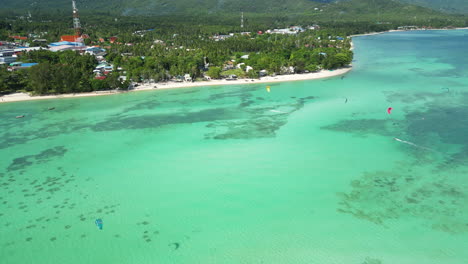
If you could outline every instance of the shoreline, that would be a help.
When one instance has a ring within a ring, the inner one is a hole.
[[[124,91],[110,90],[85,93],[50,95],[32,96],[27,93],[16,93],[3,96],[0,96],[0,104],[4,103],[25,101],[68,98],[87,97],[109,95],[131,92],[166,89],[185,88],[209,86],[239,85],[265,83],[285,82],[309,80],[328,78],[339,76],[347,73],[352,70],[352,64],[347,67],[341,68],[334,70],[323,70],[314,73],[296,74],[282,75],[262,77],[258,79],[219,80],[201,81],[188,83],[186,82],[163,82],[147,84],[143,84],[132,90]],[[351,38],[351,46],[350,51],[354,50],[354,44],[352,40],[353,37],[368,36],[394,32],[417,31],[440,30],[466,30],[468,27],[458,27],[460,28],[442,29],[429,29],[407,30],[390,30],[379,32],[372,32],[347,36]]]
[[[368,36],[381,34],[388,33],[397,32],[416,31],[424,31],[443,30],[464,30],[468,29],[468,27],[456,27],[458,28],[453,28],[447,29],[449,28],[443,29],[445,28],[436,29],[438,28],[430,29],[425,29],[407,30],[402,30],[404,29],[396,30],[390,30],[378,32],[373,32],[360,34],[352,35],[349,36],[350,38],[364,36]],[[352,45],[352,42],[351,43]]]
[[[386,30],[388,31],[374,32],[359,34],[351,35],[349,36],[352,40],[353,37],[370,36],[373,35],[377,35],[387,33],[395,32],[399,32],[410,31],[408,30]],[[417,31],[419,30],[415,30],[413,31]]]
[[[187,83],[188,82],[163,82],[147,84],[143,84],[132,90],[126,91],[118,91],[114,90],[104,91],[98,91],[86,93],[52,95],[32,96],[27,93],[16,93],[0,97],[0,103],[27,101],[52,99],[71,98],[85,97],[109,95],[131,92],[166,89],[187,88],[196,87],[213,86],[236,85],[255,84],[298,81],[319,79],[335,77],[345,74],[352,70],[352,66],[341,68],[334,70],[322,70],[318,72],[301,74],[297,74],[270,76],[262,77],[258,79],[218,80],[203,81]]]
[[[427,29],[407,30],[400,29],[394,30],[390,30],[378,32],[374,32],[359,34],[358,34],[347,36],[352,39],[351,40],[350,44],[351,44],[350,50],[353,51],[354,49],[354,44],[352,40],[353,37],[357,37],[368,36],[377,35],[387,33],[397,32],[416,31],[427,31],[446,30],[468,30],[468,27],[458,27],[456,28],[447,29],[449,28],[444,28],[436,29],[438,28],[432,29]]]

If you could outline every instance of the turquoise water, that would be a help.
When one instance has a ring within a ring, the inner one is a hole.
[[[354,70],[342,78],[271,84],[271,92],[267,93],[263,84],[150,91],[90,98],[80,98],[0,104],[0,263],[226,263],[363,264],[468,263],[468,180],[468,46],[468,30],[448,31],[399,32],[354,38],[355,48]],[[100,217],[105,227],[100,231],[94,223]],[[388,107],[394,108],[390,116],[386,111]],[[14,119],[24,113],[26,118]]]

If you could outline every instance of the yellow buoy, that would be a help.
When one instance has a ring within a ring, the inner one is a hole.
[[[268,92],[270,92],[270,86],[266,86],[267,93]]]

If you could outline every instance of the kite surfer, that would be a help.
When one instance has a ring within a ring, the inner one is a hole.
[[[417,145],[417,144],[407,141],[401,139],[394,137],[396,138],[392,138],[395,140],[399,142],[413,146],[417,148],[418,148],[430,151],[434,151],[433,149]]]
[[[103,228],[103,223],[102,219],[96,219],[95,222],[96,225],[99,229],[100,230],[104,229]]]
[[[180,247],[180,243],[176,242],[169,244],[169,246],[173,245],[174,246],[174,250],[176,250]]]

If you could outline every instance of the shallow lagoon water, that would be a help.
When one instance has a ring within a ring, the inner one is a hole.
[[[468,85],[467,30],[399,32],[354,38],[355,48],[354,70],[342,78],[271,84],[271,93],[266,92],[264,84],[151,91],[99,97],[0,104],[0,255],[3,263],[251,263],[356,263],[361,264],[468,263],[466,247],[468,243]],[[103,219],[103,231],[94,224],[97,218]],[[391,116],[386,113],[387,107],[394,107]],[[19,114],[26,114],[26,118],[14,119]]]

